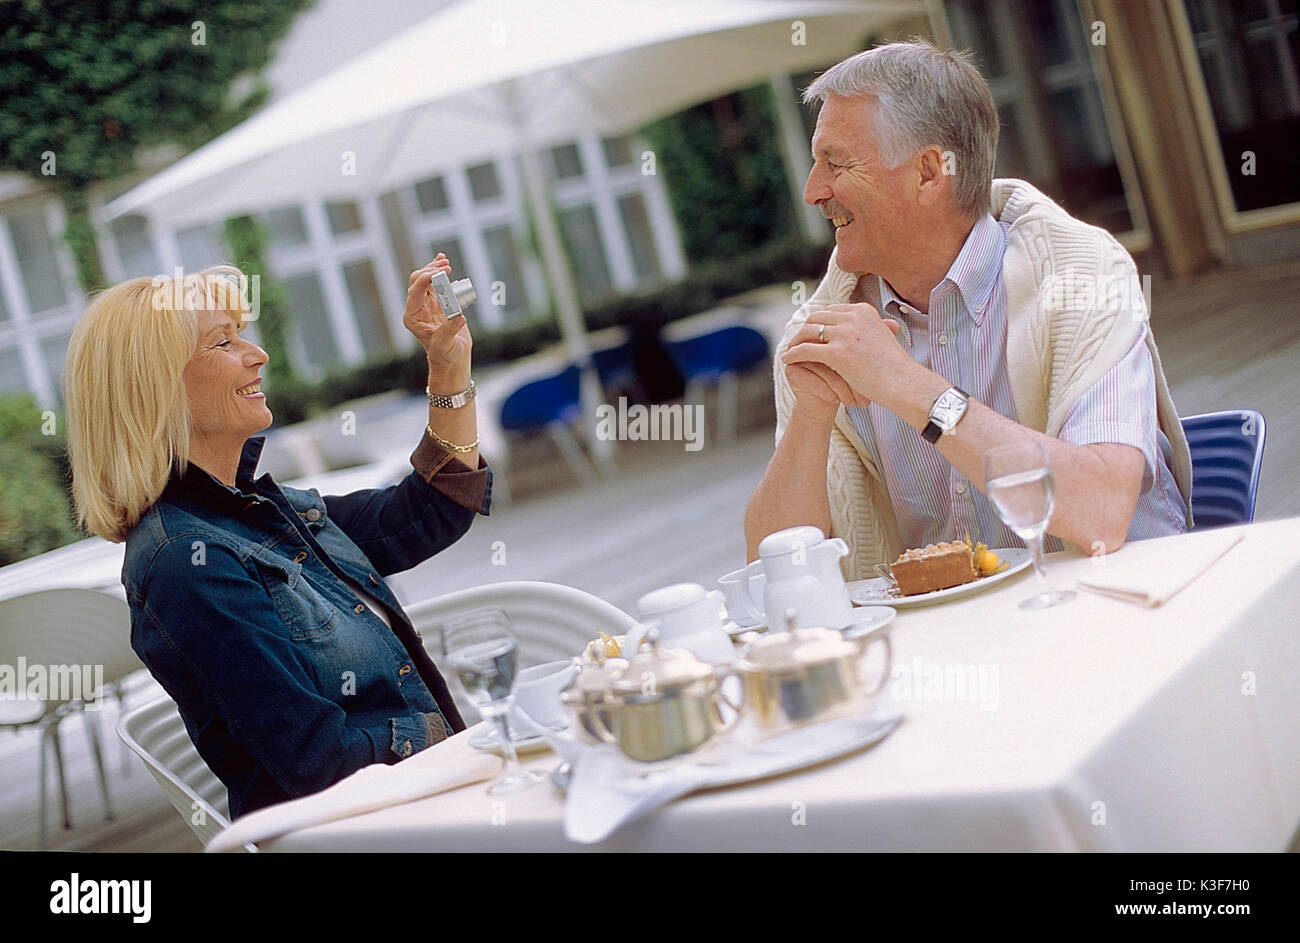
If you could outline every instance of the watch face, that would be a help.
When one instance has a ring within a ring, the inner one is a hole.
[[[936,402],[932,412],[932,418],[936,423],[946,430],[955,425],[964,412],[965,402],[961,395],[952,390],[948,390],[943,393]]]

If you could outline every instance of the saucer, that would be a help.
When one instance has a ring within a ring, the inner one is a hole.
[[[853,608],[850,625],[841,630],[845,638],[854,639],[873,634],[891,622],[896,617],[897,612],[893,607],[874,605]]]
[[[501,754],[500,741],[494,725],[489,721],[483,721],[470,729],[468,743],[472,748],[486,752]],[[512,728],[511,739],[517,754],[540,752],[551,748],[546,739],[539,734],[523,733]],[[562,725],[551,729],[558,731],[566,728]]]

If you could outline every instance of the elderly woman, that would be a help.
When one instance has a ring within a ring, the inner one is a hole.
[[[442,254],[410,277],[404,321],[427,354],[430,409],[427,426],[410,460],[415,471],[395,486],[334,497],[282,486],[255,470],[272,414],[259,387],[267,353],[240,335],[250,315],[239,270],[224,265],[178,279],[133,279],[96,295],[70,341],[65,376],[74,497],[83,526],[108,540],[127,543],[122,577],[132,615],[132,646],[177,705],[199,753],[228,788],[232,816],[323,789],[367,764],[396,762],[464,728],[448,688],[383,577],[412,567],[455,542],[490,502],[491,472],[478,455],[470,333],[463,317],[445,319],[429,287],[435,270],[451,270]]]

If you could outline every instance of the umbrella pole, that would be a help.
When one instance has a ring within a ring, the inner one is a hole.
[[[561,236],[546,196],[547,188],[535,151],[525,143],[519,150],[525,189],[537,230],[544,263],[555,302],[559,324],[569,358],[581,366],[580,399],[582,422],[589,449],[602,476],[610,477],[615,470],[613,462],[613,443],[596,436],[596,410],[603,397],[598,377],[591,361],[590,350],[572,273],[563,249]]]

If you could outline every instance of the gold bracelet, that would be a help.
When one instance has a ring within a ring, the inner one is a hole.
[[[480,439],[476,438],[473,443],[464,446],[458,445],[444,439],[432,430],[431,425],[426,424],[426,428],[430,436],[436,443],[445,448],[454,452],[463,454],[471,452],[479,445]]]

